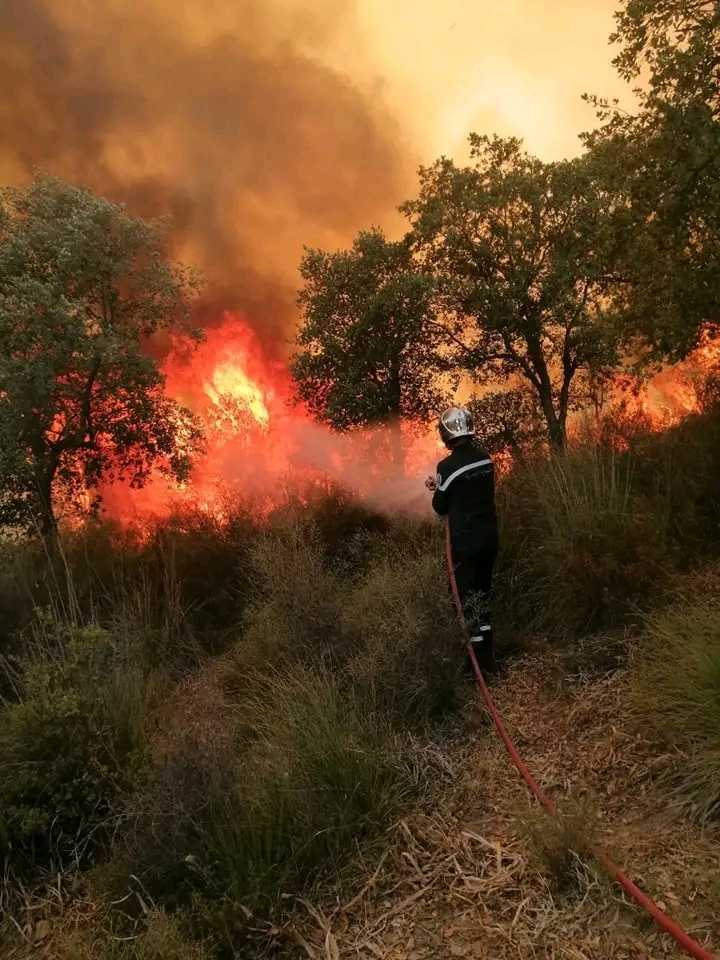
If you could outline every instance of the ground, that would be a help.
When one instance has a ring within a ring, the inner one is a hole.
[[[426,758],[446,782],[435,797],[393,826],[376,858],[359,863],[353,894],[341,902],[329,895],[303,904],[308,917],[277,931],[294,955],[327,960],[350,957],[384,960],[439,960],[443,958],[549,958],[561,960],[649,960],[685,954],[611,883],[592,859],[573,855],[527,798],[527,791],[490,724],[479,712],[466,716],[470,734],[450,752],[430,747]],[[678,760],[645,738],[628,705],[626,672],[622,669],[600,676],[571,675],[561,654],[545,652],[515,663],[493,690],[517,746],[539,782],[570,815],[565,828],[581,848],[589,836],[603,844],[631,877],[695,938],[705,945],[720,944],[720,874],[717,869],[720,829],[705,829],[668,815],[662,771]]]

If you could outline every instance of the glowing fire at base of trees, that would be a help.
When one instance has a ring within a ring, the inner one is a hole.
[[[434,430],[408,425],[387,425],[340,434],[313,420],[305,408],[293,400],[293,383],[284,363],[268,359],[252,329],[237,315],[226,313],[221,324],[209,329],[204,341],[194,350],[178,339],[162,365],[168,395],[191,409],[199,419],[205,435],[205,450],[197,459],[188,482],[178,485],[157,474],[142,490],[120,483],[109,485],[102,491],[104,512],[114,520],[143,527],[176,511],[200,509],[222,519],[228,507],[240,499],[252,499],[259,510],[268,509],[282,500],[290,488],[300,492],[309,486],[339,485],[357,491],[367,502],[398,509],[421,510],[427,500],[421,480],[434,469],[442,450]],[[402,432],[403,464],[398,463],[393,455],[397,429]]]
[[[418,513],[429,509],[422,481],[444,454],[433,426],[401,425],[405,461],[401,465],[393,459],[394,427],[385,426],[339,434],[313,420],[305,408],[293,400],[293,383],[284,363],[267,358],[254,332],[240,316],[226,312],[221,323],[208,330],[205,340],[194,350],[181,340],[175,343],[163,364],[167,395],[190,408],[200,419],[207,443],[186,484],[176,484],[157,474],[142,490],[119,483],[107,486],[102,493],[105,514],[122,524],[146,527],[176,511],[199,510],[221,519],[238,499],[252,499],[260,511],[272,508],[291,490],[335,484],[354,490],[373,505]],[[629,423],[641,422],[644,429],[665,429],[700,408],[699,386],[718,362],[718,345],[707,340],[684,363],[667,368],[642,385],[618,378],[608,394],[607,405]]]

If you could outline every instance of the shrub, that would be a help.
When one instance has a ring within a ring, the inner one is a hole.
[[[586,447],[517,469],[500,489],[503,551],[497,584],[497,606],[502,620],[510,625],[561,636],[572,636],[622,623],[636,603],[658,587],[667,572],[663,519],[634,491],[634,458],[607,449]]]
[[[237,668],[226,676],[238,695],[250,668],[262,671],[264,665],[327,664],[355,679],[381,710],[403,722],[411,720],[425,722],[452,708],[462,656],[458,626],[450,599],[440,539],[422,525],[400,523],[381,536],[356,535],[334,567],[328,566],[318,529],[305,521],[269,531],[259,538],[251,553],[256,597],[248,609],[246,629],[234,655]]]
[[[53,864],[58,868],[69,858],[83,860],[99,837],[98,832],[111,814],[116,797],[134,782],[143,759],[144,675],[127,648],[118,648],[108,633],[96,627],[73,628],[48,620],[13,677],[17,697],[0,706],[0,841],[4,855],[15,864]]]
[[[131,936],[114,936],[111,919],[103,915],[86,916],[87,911],[74,911],[69,907],[67,916],[44,918],[35,923],[35,936],[30,942],[13,950],[11,955],[18,960],[28,960],[41,956],[55,960],[209,960],[210,955],[203,945],[190,943],[183,935],[177,918],[170,916],[161,910],[149,908],[142,924]],[[38,910],[45,909],[48,903],[41,901],[32,905]]]
[[[463,660],[460,631],[450,597],[441,544],[420,537],[415,543],[398,548],[393,544],[386,548],[349,592],[341,613],[348,650],[347,672],[365,688],[380,708],[405,725],[409,722],[425,724],[442,716],[455,706],[460,670]]]
[[[249,555],[250,576],[253,587],[253,598],[246,613],[242,659],[260,668],[263,663],[271,666],[286,662],[312,662],[333,651],[337,653],[339,615],[346,592],[336,573],[326,565],[318,530],[308,522],[293,522],[272,528],[260,536]]]
[[[357,690],[345,687],[330,672],[297,667],[291,672],[274,672],[256,677],[251,692],[237,704],[214,685],[221,735],[208,737],[202,729],[188,730],[171,746],[151,788],[139,801],[138,831],[130,853],[131,871],[142,875],[151,892],[169,906],[197,894],[221,904],[229,900],[248,907],[273,906],[284,891],[300,892],[312,882],[317,869],[334,870],[347,850],[386,822],[392,813],[419,788],[420,776],[403,742],[391,733],[386,723]]]
[[[650,502],[667,531],[667,543],[674,566],[687,570],[704,557],[717,555],[720,544],[720,488],[717,479],[720,474],[720,408],[702,415],[688,417],[675,427],[662,433],[647,434],[639,438],[634,447],[635,485],[640,495]]]
[[[570,801],[558,815],[552,817],[539,807],[533,808],[519,818],[519,824],[541,871],[548,877],[559,893],[570,894],[582,889],[586,874],[585,864],[592,856],[595,828],[592,809],[587,801],[575,802]]]
[[[720,574],[716,572],[714,576],[693,582],[690,596],[680,596],[674,605],[651,616],[647,622],[644,637],[632,666],[632,700],[643,730],[649,729],[663,742],[677,751],[677,759],[662,775],[667,788],[668,804],[700,820],[705,820],[717,815],[720,804]]]

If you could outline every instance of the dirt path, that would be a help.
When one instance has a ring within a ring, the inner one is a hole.
[[[305,904],[308,920],[288,932],[297,946],[297,956],[332,959],[356,957],[389,960],[440,960],[446,958],[552,958],[572,960],[653,960],[684,955],[600,873],[593,862],[566,855],[567,846],[529,803],[525,788],[487,722],[481,721],[476,735],[449,755],[429,749],[428,760],[446,782],[440,803],[419,810],[392,828],[379,859],[365,865],[366,873],[347,903]],[[519,748],[539,782],[570,815],[568,829],[581,822],[582,832],[602,841],[636,881],[698,940],[720,948],[720,831],[704,832],[692,824],[667,818],[657,775],[670,760],[636,733],[625,706],[623,673],[583,682],[565,677],[557,658],[547,655],[518,663],[495,688],[495,696]]]

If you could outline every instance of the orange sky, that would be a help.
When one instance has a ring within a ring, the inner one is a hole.
[[[424,163],[442,153],[462,157],[468,131],[521,136],[529,149],[548,160],[578,153],[577,133],[593,124],[592,110],[579,99],[584,91],[630,100],[630,92],[611,67],[612,49],[608,43],[616,0],[372,0],[361,0],[353,16],[338,24],[337,33],[326,45],[323,54],[327,62],[380,92],[396,117],[407,140]],[[303,6],[289,2],[288,8]]]

